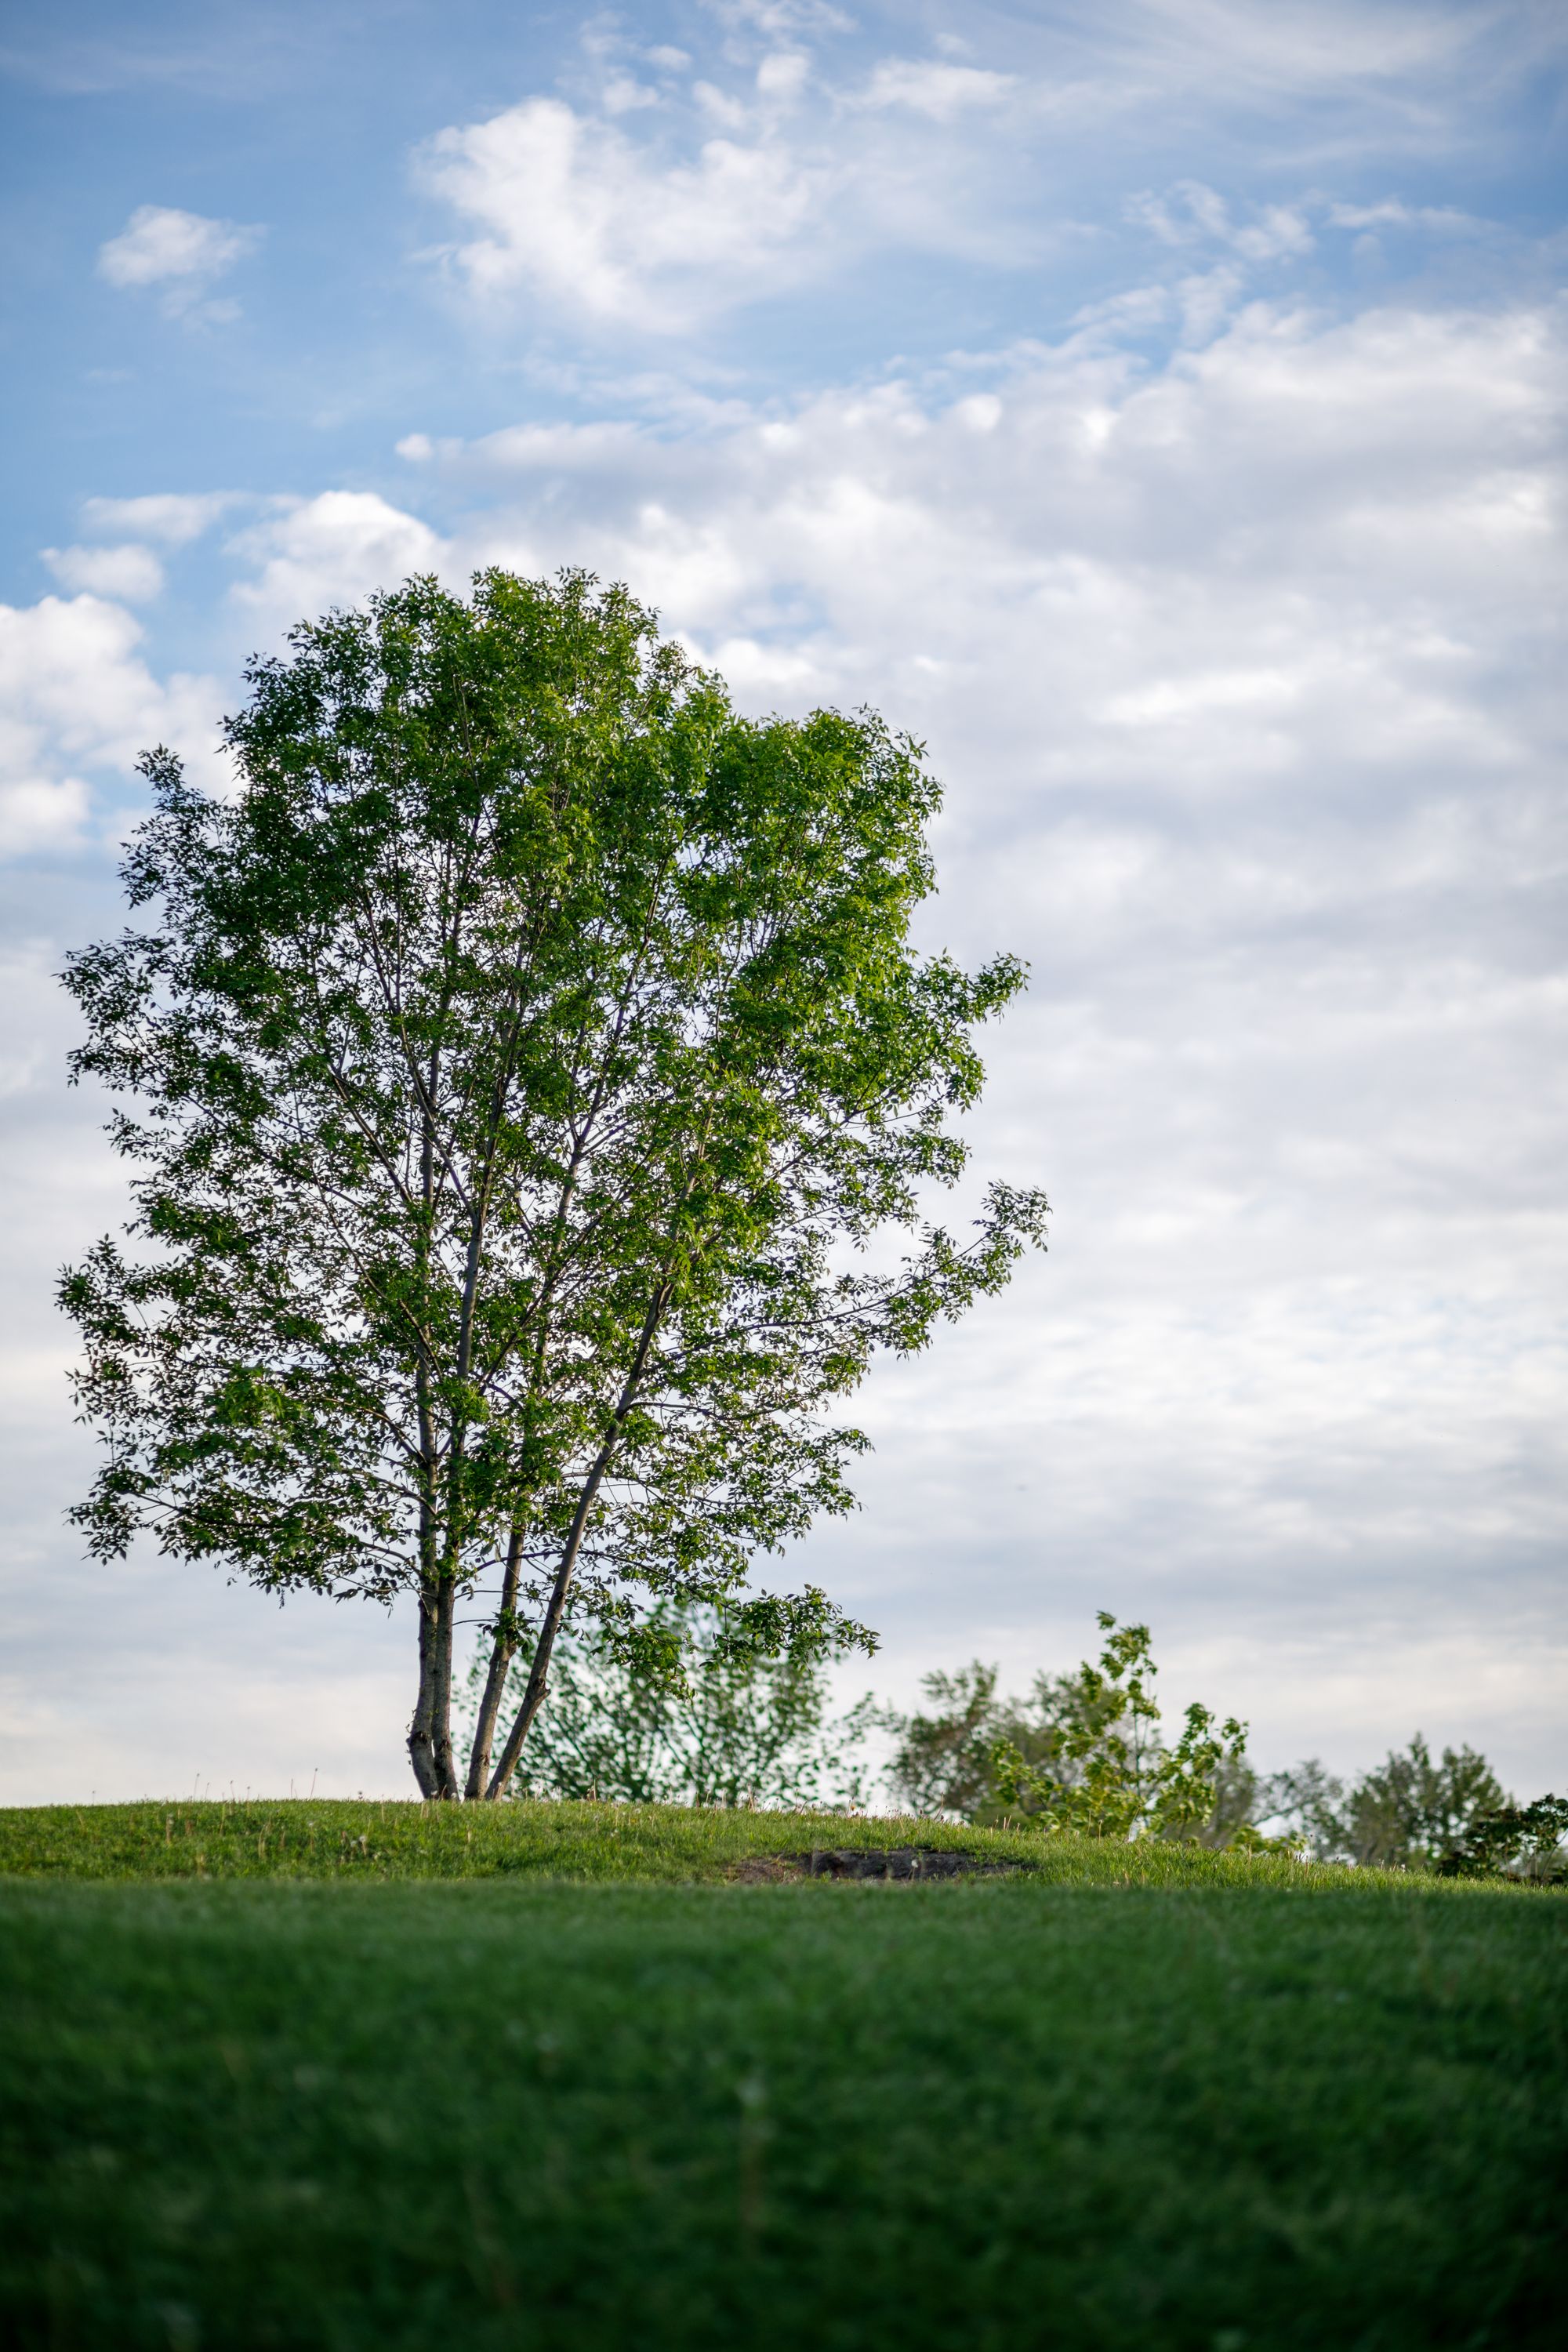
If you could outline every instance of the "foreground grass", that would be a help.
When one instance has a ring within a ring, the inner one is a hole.
[[[279,2347],[384,2352],[440,2345],[552,2352],[1065,2347],[1309,2352],[1556,2345],[1560,2340],[1567,1904],[1552,1894],[1225,1871],[1160,1885],[1121,1885],[1036,1875],[924,1886],[635,1885],[607,1808],[552,1808],[434,1853],[473,1884],[416,1884],[330,1858],[342,1809],[321,1807],[294,1882],[134,1884],[124,1823],[80,1842],[102,1884],[71,1883],[55,1834],[5,1826],[37,1874],[0,1885],[0,2337],[39,2352]],[[731,1867],[742,1832],[757,1853],[838,1842],[790,1816],[637,1818],[645,1868],[668,1878]],[[564,1867],[623,1884],[549,1883]],[[855,1822],[858,1843],[908,1826]],[[420,1809],[387,1808],[412,1838]]]

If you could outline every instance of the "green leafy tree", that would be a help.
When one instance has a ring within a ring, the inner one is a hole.
[[[1201,1702],[1188,1706],[1177,1740],[1166,1746],[1159,1731],[1162,1712],[1151,1687],[1156,1674],[1147,1626],[1118,1626],[1112,1614],[1100,1611],[1097,1619],[1106,1638],[1098,1664],[1086,1662],[1058,1686],[1054,1718],[1043,1733],[1041,1759],[1033,1763],[1005,1737],[995,1747],[994,1768],[997,1796],[1005,1806],[1023,1808],[1050,1828],[1101,1837],[1194,1839],[1209,1827],[1217,1811],[1219,1768],[1238,1759],[1245,1748],[1246,1727],[1232,1717],[1221,1724]]]
[[[955,1815],[963,1820],[979,1820],[994,1801],[994,1755],[999,1738],[1009,1735],[1016,1742],[1029,1738],[1031,1728],[997,1696],[998,1668],[977,1660],[953,1673],[935,1671],[923,1677],[922,1686],[930,1709],[905,1716],[891,1708],[878,1711],[878,1727],[892,1735],[895,1742],[885,1775],[897,1805],[921,1816]]]
[[[1149,1630],[1098,1612],[1105,1640],[1099,1663],[1084,1663],[1072,1675],[1037,1675],[1031,1695],[1021,1700],[998,1699],[996,1670],[977,1661],[956,1675],[926,1677],[932,1713],[881,1718],[898,1738],[887,1775],[898,1798],[921,1812],[953,1812],[968,1820],[1031,1817],[1047,1826],[1100,1836],[1152,1835],[1219,1843],[1257,1842],[1246,1817],[1254,1781],[1245,1760],[1246,1727],[1230,1717],[1222,1724],[1200,1703],[1187,1707],[1178,1738],[1168,1745],[1161,1732]]]
[[[982,1084],[972,1033],[1023,984],[1007,957],[973,976],[910,947],[910,918],[933,882],[925,834],[939,796],[916,745],[868,713],[749,721],[626,593],[571,573],[551,585],[489,572],[466,601],[423,579],[293,633],[289,656],[251,664],[248,705],[226,728],[240,782],[233,799],[202,795],[165,751],[144,762],[155,802],[124,866],[134,924],[72,959],[67,978],[89,1028],[73,1066],[122,1097],[110,1132],[135,1171],[131,1246],[105,1238],[62,1283],[86,1347],[78,1400],[105,1442],[101,1473],[78,1515],[98,1555],[118,1555],[146,1527],[173,1555],[213,1561],[269,1591],[415,1601],[420,1660],[408,1752],[426,1796],[504,1792],[544,1700],[554,1644],[571,1613],[634,1659],[660,1639],[648,1613],[662,1600],[730,1604],[726,1638],[800,1656],[870,1637],[815,1591],[741,1598],[751,1559],[851,1503],[847,1464],[864,1440],[834,1416],[879,1349],[916,1350],[1043,1237],[1044,1197],[994,1185],[967,1240],[924,1222],[921,1202],[966,1163],[953,1124]],[[487,1592],[489,1655],[465,1776],[452,1749],[453,1631],[459,1604]],[[531,1665],[509,1728],[499,1714],[526,1639]],[[904,1257],[867,1246],[901,1232]]]
[[[1466,1853],[1478,1826],[1485,1818],[1504,1812],[1512,1804],[1484,1756],[1468,1747],[1445,1748],[1436,1759],[1419,1733],[1405,1751],[1398,1751],[1347,1786],[1313,1759],[1261,1784],[1258,1818],[1278,1823],[1320,1858],[1386,1867],[1424,1869],[1437,1866],[1445,1856]]]
[[[540,1797],[703,1805],[859,1810],[866,1801],[868,1771],[861,1753],[870,1706],[866,1700],[840,1719],[831,1717],[825,1657],[771,1653],[734,1635],[723,1608],[685,1609],[661,1602],[648,1622],[649,1641],[637,1656],[601,1638],[563,1635],[552,1661],[550,1700],[527,1747],[511,1792]],[[510,1698],[521,1701],[531,1661],[531,1645],[525,1642],[512,1665]],[[483,1680],[481,1658],[471,1680],[475,1713]]]
[[[1346,1787],[1342,1780],[1329,1773],[1321,1759],[1313,1758],[1258,1780],[1254,1792],[1251,1817],[1258,1822],[1273,1825],[1279,1837],[1296,1850],[1321,1861],[1349,1859],[1343,1851],[1345,1833],[1341,1812]]]
[[[1510,1802],[1472,1817],[1435,1862],[1435,1868],[1440,1875],[1470,1877],[1511,1876],[1553,1884],[1568,1878],[1568,1801],[1550,1794],[1521,1806]]]
[[[1417,1734],[1404,1753],[1391,1753],[1382,1766],[1363,1775],[1349,1790],[1342,1812],[1345,1849],[1359,1864],[1429,1866],[1463,1839],[1474,1821],[1510,1801],[1485,1758],[1471,1748],[1446,1748],[1435,1760],[1424,1738]]]

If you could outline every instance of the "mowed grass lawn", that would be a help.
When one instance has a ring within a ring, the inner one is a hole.
[[[1568,1906],[1562,1895],[1309,1871],[1289,1864],[784,1816],[521,1805],[492,1812],[320,1805],[66,1809],[0,1815],[0,2341],[62,2352],[209,2347],[1198,2347],[1206,2352],[1563,2344]],[[1035,1874],[925,1885],[721,1883],[746,1856],[916,1838],[1043,1863]]]

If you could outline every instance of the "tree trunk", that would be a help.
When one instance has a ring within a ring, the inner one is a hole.
[[[563,1617],[577,1559],[596,1496],[612,1459],[624,1424],[640,1387],[653,1339],[674,1290],[668,1276],[658,1286],[649,1303],[632,1362],[601,1448],[584,1483],[574,1517],[551,1598],[542,1622],[524,1699],[485,1794],[491,1801],[503,1795],[516,1769],[521,1748],[546,1695],[549,1660]]]
[[[434,1738],[436,1686],[437,1623],[435,1598],[423,1589],[419,1596],[419,1679],[416,1704],[406,1741],[414,1772],[423,1796],[428,1800],[439,1794]]]
[[[438,1476],[430,1362],[426,1341],[421,1336],[416,1369],[416,1392],[419,1428],[421,1478],[419,1513],[419,1696],[407,1740],[411,1761],[422,1794],[426,1800],[447,1796],[450,1775],[449,1696],[450,1674],[450,1598],[440,1572],[437,1538],[436,1497]],[[416,1229],[416,1266],[422,1284],[427,1279],[429,1268],[428,1221],[434,1199],[435,1142],[432,1114],[439,1068],[438,1047],[433,1044],[427,1079],[420,1091],[421,1197],[426,1221]]]
[[[432,1761],[436,1784],[433,1793],[442,1801],[457,1801],[462,1795],[454,1763],[451,1731],[451,1700],[456,1589],[450,1578],[443,1578],[437,1598],[432,1721]]]
[[[517,1648],[515,1610],[520,1577],[523,1531],[520,1526],[511,1530],[489,1665],[472,1743],[465,1792],[468,1801],[483,1799],[489,1772],[496,1724],[509,1671]]]
[[[584,1486],[574,1520],[558,1574],[538,1634],[532,1663],[521,1706],[485,1793],[489,1801],[502,1797],[514,1773],[526,1739],[546,1695],[549,1661],[563,1616],[579,1551],[594,1501],[609,1461],[619,1425],[606,1441]]]

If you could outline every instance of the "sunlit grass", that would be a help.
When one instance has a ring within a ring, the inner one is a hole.
[[[805,1853],[815,1848],[919,1845],[965,1849],[991,1862],[1020,1864],[1054,1883],[1155,1885],[1343,1885],[1342,1870],[1304,1866],[1288,1856],[1215,1854],[1194,1846],[1045,1836],[1036,1830],[996,1831],[906,1819],[658,1806],[529,1802],[465,1807],[392,1801],[324,1800],[48,1807],[0,1811],[0,1874],[101,1878],[482,1878],[519,1876],[679,1882],[723,1879],[750,1858]]]

